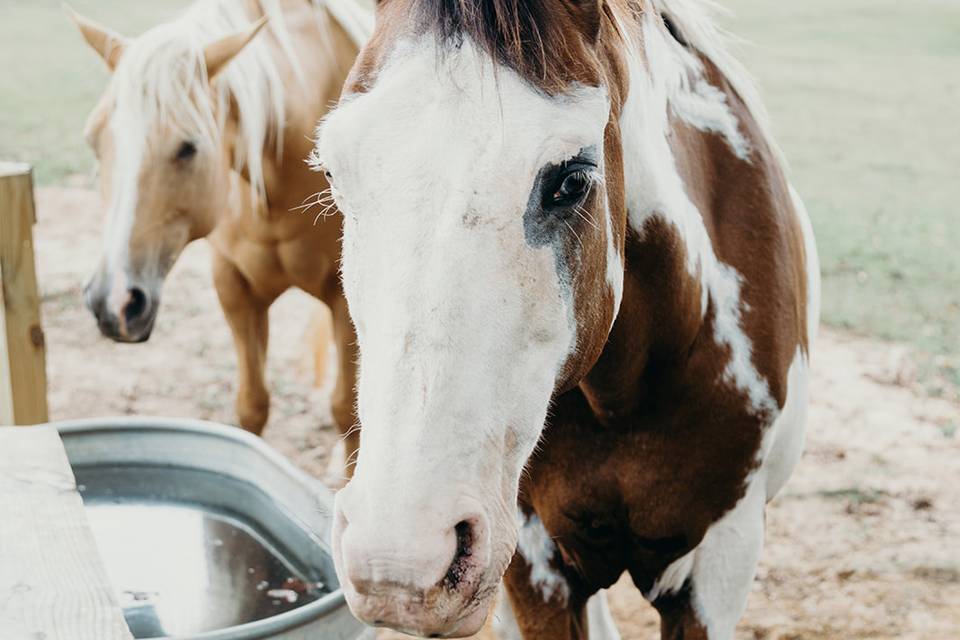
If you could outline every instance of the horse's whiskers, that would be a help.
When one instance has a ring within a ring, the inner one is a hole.
[[[589,214],[582,206],[576,206],[575,211],[579,217],[585,221],[592,226],[595,230],[599,231],[599,227],[595,220]]]
[[[321,203],[318,201],[313,201],[308,203],[297,206],[291,208],[290,211],[293,212],[298,211],[303,212],[307,211],[313,207]]]
[[[581,252],[585,249],[581,238],[579,234],[577,234],[573,227],[564,219],[564,223],[577,240],[580,246]]]
[[[303,200],[301,205],[290,208],[290,212],[297,211],[304,213],[316,206],[321,205],[327,205],[333,202],[332,190],[328,186],[328,188],[320,192],[315,193],[308,196]]]
[[[336,210],[336,205],[333,201],[325,206],[315,218],[313,224],[316,225],[321,218],[325,218],[331,216],[336,214],[330,210]]]

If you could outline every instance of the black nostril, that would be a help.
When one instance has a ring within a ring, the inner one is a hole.
[[[457,555],[471,555],[472,549],[473,528],[469,522],[464,520],[460,522],[455,526],[455,530],[457,537]]]
[[[444,584],[449,588],[454,589],[460,584],[469,567],[471,557],[473,552],[474,538],[473,525],[468,521],[465,520],[458,523],[455,528],[457,543],[455,555],[446,575],[444,579]]]
[[[128,324],[143,315],[147,308],[147,298],[145,293],[139,288],[134,287],[128,290],[129,299],[123,309],[124,318]]]

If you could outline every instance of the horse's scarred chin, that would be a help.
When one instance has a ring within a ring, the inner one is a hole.
[[[429,549],[430,541],[422,541],[414,546],[436,553],[438,558],[445,558],[450,566],[433,582],[440,564],[423,559],[417,567],[415,557],[406,560],[398,555],[392,558],[369,558],[350,549],[349,530],[335,532],[335,555],[338,573],[350,609],[357,618],[373,626],[386,627],[424,637],[464,637],[476,633],[485,621],[496,585],[488,585],[487,567],[475,562],[474,552],[467,550],[468,556],[459,547],[451,558],[443,545],[438,549]],[[353,558],[343,559],[345,553]],[[345,533],[348,541],[342,542]]]
[[[411,469],[427,470],[431,465],[415,455],[419,462],[390,460],[378,461],[365,470],[362,460],[353,479],[336,497],[332,544],[337,574],[351,610],[357,618],[373,626],[386,627],[423,637],[465,637],[474,634],[484,625],[502,576],[515,550],[517,535],[515,511],[502,505],[516,503],[515,487],[506,495],[485,495],[475,489],[482,484],[472,473],[470,481],[426,473],[408,474]]]
[[[437,616],[435,610],[446,609],[448,605],[441,596],[428,593],[412,596],[404,592],[400,593],[385,590],[374,595],[361,595],[352,589],[345,587],[349,607],[357,618],[373,626],[389,628],[418,637],[445,638],[469,637],[479,632],[483,626],[493,603],[493,596],[467,600],[463,605],[464,615],[449,618]],[[455,593],[450,599],[460,597]]]

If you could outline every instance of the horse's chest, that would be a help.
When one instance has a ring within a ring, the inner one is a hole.
[[[640,583],[651,582],[671,562],[697,545],[709,526],[735,505],[744,494],[747,478],[756,465],[764,425],[746,412],[710,407],[680,405],[655,415],[636,417],[632,424],[606,428],[595,421],[577,391],[573,397],[561,399],[538,453],[531,462],[524,494],[556,540],[568,569],[594,587],[604,586],[628,569]]]
[[[253,225],[243,226],[235,225],[226,229],[213,240],[223,254],[229,257],[258,293],[270,297],[278,295],[291,286],[295,286],[317,297],[324,297],[339,254],[335,234],[326,229],[289,229],[283,228],[263,230]]]

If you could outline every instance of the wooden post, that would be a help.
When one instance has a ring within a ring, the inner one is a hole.
[[[48,421],[47,384],[45,366],[45,343],[40,316],[40,299],[38,293],[32,235],[32,228],[36,220],[33,195],[31,169],[27,164],[0,162],[0,284],[0,398],[0,425],[42,423]]]

